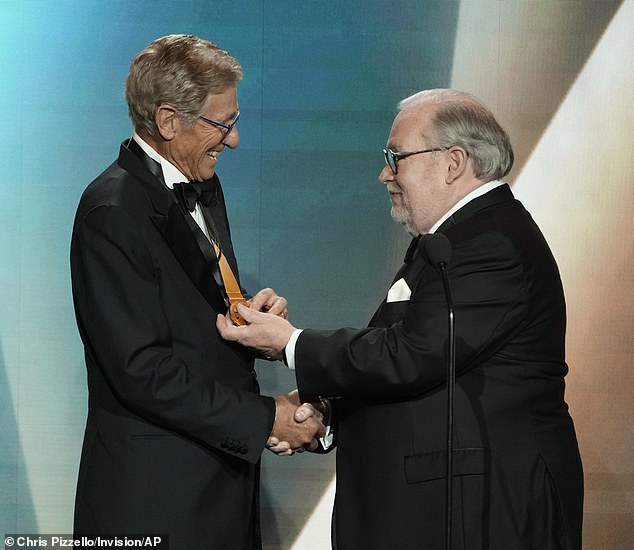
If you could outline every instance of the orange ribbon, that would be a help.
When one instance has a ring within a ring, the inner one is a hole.
[[[211,240],[217,256],[222,277],[229,305],[230,317],[235,325],[246,325],[247,323],[237,310],[237,304],[245,304],[248,308],[248,303],[242,294],[240,287],[234,274],[225,256],[215,241]]]

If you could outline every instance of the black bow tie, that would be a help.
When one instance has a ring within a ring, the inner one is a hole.
[[[216,191],[215,180],[211,179],[200,182],[174,183],[173,188],[179,202],[187,208],[190,212],[194,211],[197,201],[206,206],[210,204],[215,195]]]
[[[419,236],[414,237],[411,242],[408,248],[404,259],[404,263],[409,263],[413,258],[416,253],[417,249],[421,236],[422,235],[417,235]]]

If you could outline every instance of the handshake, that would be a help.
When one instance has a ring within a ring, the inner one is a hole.
[[[266,288],[257,293],[248,303],[237,305],[225,315],[219,314],[216,320],[216,326],[221,336],[226,340],[235,342],[258,352],[269,360],[281,359],[289,339],[296,329],[288,320],[287,300],[277,295],[271,288]],[[329,419],[329,403],[326,399],[316,403],[300,403],[299,392],[296,390],[288,394],[276,397],[276,415],[272,431],[266,445],[268,449],[279,455],[288,456],[298,452],[317,449],[319,438],[324,436]]]
[[[329,403],[325,400],[315,403],[300,403],[298,390],[275,397],[276,407],[276,415],[272,431],[266,445],[269,450],[280,456],[288,456],[308,450],[313,451],[319,447],[318,438],[324,437],[329,419]]]

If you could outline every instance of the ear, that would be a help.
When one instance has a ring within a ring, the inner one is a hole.
[[[180,120],[176,111],[173,107],[167,104],[160,104],[155,113],[155,122],[162,139],[169,140],[173,139],[180,124]]]
[[[446,183],[450,184],[462,177],[467,169],[469,159],[467,151],[461,147],[455,146],[448,149],[449,161],[446,176]]]

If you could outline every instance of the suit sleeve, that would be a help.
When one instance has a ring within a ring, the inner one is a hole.
[[[377,401],[407,399],[429,392],[445,382],[448,345],[448,317],[446,301],[440,276],[432,266],[423,263],[410,301],[383,304],[384,312],[389,315],[389,308],[402,308],[401,319],[388,327],[359,329],[344,328],[332,331],[304,330],[298,338],[295,358],[298,387],[304,399],[314,395],[333,397],[350,397]],[[489,234],[455,245],[449,271],[455,307],[456,349],[456,370],[458,375],[481,363],[505,345],[526,321],[526,296],[525,273],[512,242],[498,234]]]
[[[88,353],[100,367],[112,391],[122,403],[136,414],[152,422],[222,450],[228,439],[245,443],[242,458],[251,462],[258,460],[274,421],[275,407],[273,399],[204,379],[173,352],[170,324],[161,306],[161,289],[154,272],[155,267],[147,246],[138,234],[137,226],[122,209],[112,206],[102,206],[92,210],[76,223],[71,250],[71,267],[74,297],[80,329]],[[209,331],[214,330],[211,318]]]

